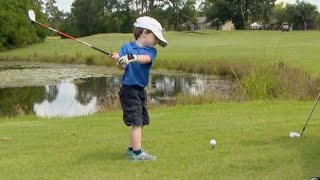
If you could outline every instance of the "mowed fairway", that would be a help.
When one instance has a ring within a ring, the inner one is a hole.
[[[121,111],[104,112],[85,117],[43,119],[33,116],[24,116],[0,119],[0,179],[149,179],[262,179],[309,179],[315,176],[320,176],[320,110],[317,108],[302,138],[293,139],[288,136],[290,131],[300,132],[310,112],[314,102],[264,100],[266,101],[234,102],[218,102],[200,105],[181,105],[150,109],[152,124],[143,130],[143,146],[146,151],[157,156],[157,160],[153,162],[129,162],[123,154],[126,148],[130,129],[123,124]],[[158,47],[159,56],[156,60],[168,63],[172,61],[189,61],[204,63],[209,61],[239,63],[273,64],[282,61],[286,64],[304,69],[313,74],[320,75],[320,31],[300,31],[285,33],[274,31],[233,31],[229,32],[213,31],[202,31],[193,33],[179,32],[166,32],[165,36],[169,43],[167,48]],[[0,60],[38,60],[62,63],[68,63],[65,57],[73,59],[72,63],[83,63],[82,59],[88,56],[101,64],[108,59],[100,53],[74,41],[65,39],[48,38],[45,42],[14,50],[0,52]],[[124,43],[134,39],[131,34],[98,34],[81,39],[109,52],[115,52]],[[215,150],[210,147],[209,142],[213,138],[218,142]]]
[[[271,64],[282,61],[286,64],[302,68],[317,74],[320,74],[320,31],[292,31],[287,33],[278,31],[232,31],[228,32],[216,31],[200,31],[195,33],[179,32],[166,32],[165,36],[169,43],[169,46],[165,48],[158,47],[159,54],[157,60],[180,61],[205,61],[209,60],[222,62],[249,63],[262,63]],[[0,53],[0,58],[3,59],[9,58],[13,59],[32,60],[42,57],[47,57],[52,61],[61,62],[64,56],[73,57],[75,62],[82,57],[91,56],[103,61],[107,59],[100,53],[72,40],[64,39],[49,38],[43,43],[37,44],[23,48]],[[110,52],[116,52],[122,44],[134,40],[133,34],[99,34],[80,39],[92,44],[95,46]]]
[[[320,112],[316,111],[307,129],[303,138],[293,139],[287,137],[290,131],[300,131],[303,126],[312,106],[312,102],[253,101],[255,102],[229,103],[217,103],[205,105],[189,105],[155,109],[151,109],[152,124],[144,129],[143,145],[146,150],[156,155],[158,159],[153,162],[130,162],[124,157],[123,153],[127,145],[129,129],[124,126],[121,119],[121,112],[101,113],[86,117],[66,119],[40,119],[30,116],[25,116],[20,118],[0,119],[0,179],[223,179],[278,179],[308,179],[314,176],[320,176],[320,160],[319,156],[320,142]],[[212,150],[209,144],[210,138],[215,138],[217,142],[216,150]]]

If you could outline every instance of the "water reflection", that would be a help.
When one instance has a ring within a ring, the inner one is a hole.
[[[104,77],[95,77],[83,79],[78,79],[74,81],[70,79],[66,79],[55,85],[50,85],[38,87],[8,88],[0,89],[0,116],[27,113],[33,113],[38,116],[46,117],[59,116],[66,117],[84,115],[93,113],[99,110],[100,107],[118,105],[117,93],[120,86],[120,77],[115,75],[112,75]],[[207,92],[216,91],[221,93],[225,93],[229,91],[231,87],[231,83],[223,79],[194,75],[152,75],[150,78],[150,84],[147,88],[149,101],[153,103],[165,103],[179,93],[187,93],[193,95],[198,95]]]
[[[23,114],[26,112],[32,112],[33,106],[35,103],[39,103],[46,99],[46,98],[50,99],[49,98],[46,94],[45,87],[24,87],[20,88],[10,88],[0,89],[0,116],[5,116],[3,115],[11,116],[17,114]]]
[[[89,91],[83,91],[73,83],[70,81],[63,81],[56,85],[45,86],[46,93],[49,94],[50,99],[44,99],[42,102],[34,104],[33,111],[36,115],[44,117],[60,116],[62,117],[66,116],[79,115],[84,115],[95,112],[95,105],[97,101],[97,97],[93,93]]]
[[[170,76],[156,75],[152,77],[151,82],[151,87],[155,89],[156,91],[161,92],[162,92],[164,96],[171,96],[181,92],[182,93],[188,93],[193,95],[197,95],[204,92],[205,84],[205,80],[204,78],[200,78],[196,76]]]

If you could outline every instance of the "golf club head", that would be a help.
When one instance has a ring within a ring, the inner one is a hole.
[[[35,16],[35,14],[33,10],[29,10],[28,13],[28,15],[31,21],[36,21]]]
[[[309,180],[320,180],[320,177],[313,177]]]
[[[296,132],[290,132],[289,135],[291,138],[299,138],[300,136],[300,134]]]

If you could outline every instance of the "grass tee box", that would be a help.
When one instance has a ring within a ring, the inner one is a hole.
[[[166,48],[158,48],[159,54],[157,61],[165,60],[169,63],[173,61],[198,61],[199,63],[207,61],[227,61],[239,63],[246,63],[251,62],[275,64],[273,63],[283,61],[288,64],[304,68],[313,72],[319,74],[320,70],[320,53],[319,49],[320,35],[320,31],[293,31],[289,32],[267,31],[232,31],[228,32],[216,31],[201,31],[192,33],[184,32],[165,32],[165,35],[170,45]],[[67,57],[73,57],[75,62],[80,61],[81,58],[89,56],[102,62],[105,62],[107,58],[99,53],[69,39],[48,39],[43,43],[37,44],[23,48],[2,52],[0,54],[0,59],[9,59],[13,60],[17,59],[30,60],[34,60],[38,59],[56,62],[61,62]],[[116,52],[123,43],[135,40],[131,34],[99,34],[78,39],[90,43],[108,52]]]
[[[315,113],[303,138],[293,139],[288,137],[288,131],[301,128],[313,102],[304,102],[288,101],[284,102],[256,101],[257,102],[229,103],[220,103],[204,105],[190,105],[156,109],[149,111],[152,119],[151,125],[144,130],[144,137],[145,149],[157,155],[157,160],[153,162],[131,162],[126,159],[123,153],[126,147],[127,135],[129,128],[124,127],[120,112],[101,113],[87,117],[64,119],[41,119],[30,116],[0,120],[0,179],[143,179],[244,179],[275,179],[279,180],[296,179],[309,179],[315,176],[320,176],[320,160],[319,156],[320,142],[319,130],[320,126],[319,111]],[[209,143],[210,139],[215,139],[217,143],[214,150]]]

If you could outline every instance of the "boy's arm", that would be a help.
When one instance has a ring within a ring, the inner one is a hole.
[[[137,62],[138,62],[142,64],[146,64],[151,62],[151,59],[149,55],[137,55]]]

